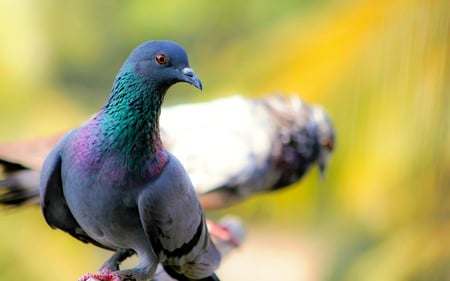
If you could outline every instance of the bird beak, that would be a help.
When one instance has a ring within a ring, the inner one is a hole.
[[[181,70],[181,73],[184,75],[183,80],[184,81],[192,85],[201,90],[202,90],[202,83],[195,73],[191,68],[187,67],[186,67]]]
[[[329,154],[328,152],[321,152],[318,161],[319,170],[320,174],[320,177],[322,180],[325,179],[325,175],[327,164],[328,164]]]

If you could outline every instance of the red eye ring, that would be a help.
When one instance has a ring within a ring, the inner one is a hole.
[[[166,55],[162,54],[157,54],[155,58],[155,60],[158,64],[163,65],[167,64],[167,59]]]

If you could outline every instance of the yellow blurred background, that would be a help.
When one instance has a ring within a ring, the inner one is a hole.
[[[214,219],[229,213],[241,216],[247,225],[248,235],[243,247],[227,258],[219,272],[223,280],[450,280],[450,38],[450,0],[429,0],[265,1],[112,1],[0,0],[0,142],[39,136],[75,127],[100,108],[107,97],[115,74],[130,51],[140,42],[151,39],[168,39],[177,41],[187,49],[192,66],[203,82],[204,90],[201,94],[187,86],[177,84],[167,96],[166,105],[206,100],[240,93],[249,96],[258,96],[277,91],[297,93],[310,103],[318,103],[324,106],[333,119],[337,133],[337,148],[331,160],[326,179],[321,181],[315,167],[300,184],[281,192],[257,197],[235,207],[208,215]],[[85,272],[95,270],[109,254],[92,246],[86,246],[60,231],[51,230],[44,221],[38,208],[29,207],[22,210],[0,210],[0,280],[75,280]]]

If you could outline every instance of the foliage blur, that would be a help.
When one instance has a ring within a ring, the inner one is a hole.
[[[448,0],[408,0],[238,1],[111,1],[1,0],[0,8],[0,142],[43,135],[75,127],[100,108],[107,96],[116,72],[130,51],[140,42],[151,39],[170,39],[180,43],[189,51],[191,64],[205,85],[201,94],[187,86],[177,84],[166,98],[166,105],[206,100],[238,93],[250,96],[258,96],[277,91],[297,93],[309,102],[323,105],[332,117],[337,131],[337,148],[331,160],[326,179],[321,181],[316,168],[299,185],[274,194],[260,196],[238,206],[209,215],[216,218],[228,212],[242,217],[249,226],[248,243],[256,247],[242,250],[242,256],[250,251],[273,256],[254,265],[250,259],[244,264],[225,267],[222,271],[227,280],[450,280],[450,206],[449,202],[450,172],[450,21]],[[36,207],[22,210],[2,210],[0,217],[0,280],[74,280],[85,272],[94,270],[108,254],[89,246],[85,246],[59,231],[53,231],[45,223]],[[266,273],[269,269],[279,273],[277,279]],[[230,260],[237,259],[241,253],[237,252]]]

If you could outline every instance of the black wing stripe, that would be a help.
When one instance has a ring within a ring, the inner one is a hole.
[[[164,248],[162,245],[160,240],[155,241],[156,243],[157,244],[152,246],[156,249],[160,249],[159,253],[160,252],[161,252],[168,258],[177,258],[183,256],[192,251],[192,250],[198,243],[200,239],[202,233],[204,229],[204,222],[203,215],[202,217],[195,233],[191,240],[188,242],[183,244],[182,246],[171,251]]]

